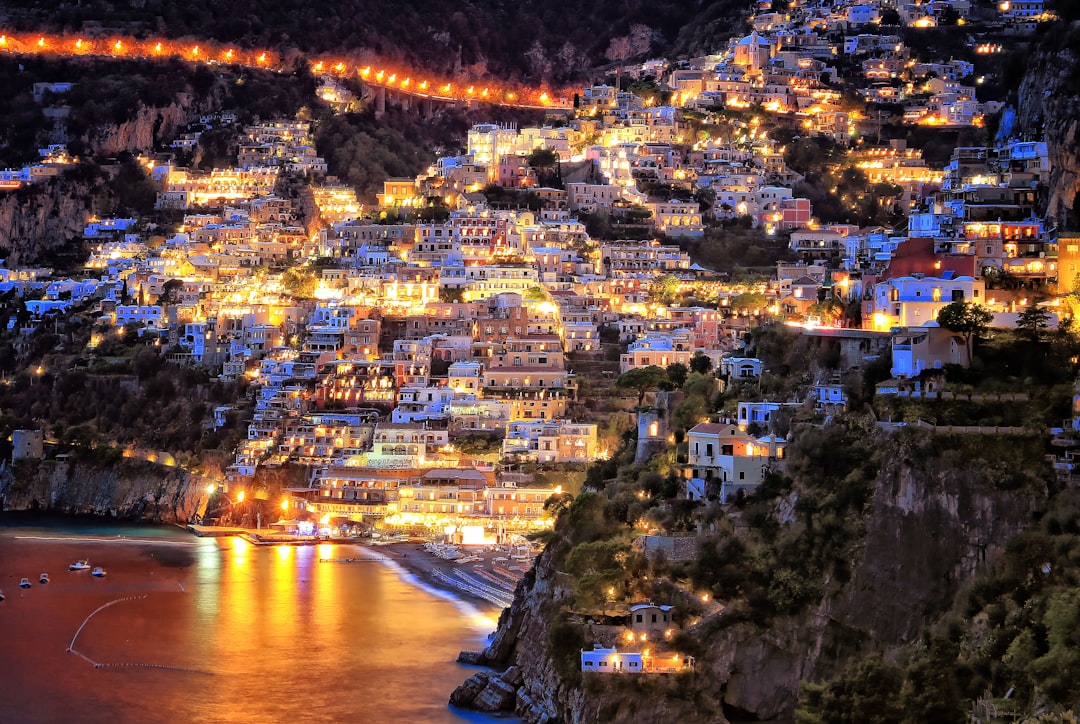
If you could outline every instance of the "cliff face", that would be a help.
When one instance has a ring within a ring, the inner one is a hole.
[[[1027,64],[1027,70],[1019,90],[1017,120],[1019,133],[1036,139],[1040,133],[1045,133],[1051,167],[1047,212],[1063,230],[1080,230],[1080,208],[1075,201],[1080,188],[1080,23],[1075,22],[1070,25],[1063,24],[1043,36],[1035,46]]]
[[[549,548],[538,560],[533,572],[519,587],[513,606],[503,613],[495,640],[477,661],[497,667],[513,665],[512,678],[522,679],[516,694],[517,712],[529,722],[650,721],[713,722],[729,717],[766,719],[791,717],[799,698],[800,682],[832,676],[848,657],[890,650],[916,641],[933,614],[948,608],[960,585],[994,559],[1010,536],[1026,528],[1044,498],[1036,493],[991,489],[975,470],[954,464],[947,459],[912,460],[901,447],[891,463],[880,471],[866,524],[867,533],[847,584],[826,583],[821,601],[796,615],[775,617],[766,628],[713,615],[686,630],[704,644],[692,683],[618,682],[593,674],[582,685],[566,681],[559,673],[550,646],[552,623],[570,584],[553,566]]]
[[[81,234],[89,217],[93,212],[93,199],[98,190],[89,184],[57,179],[13,192],[0,195],[0,250],[8,259],[8,268],[31,263],[48,263],[49,254],[73,240]]]
[[[168,106],[162,107],[140,106],[133,119],[117,125],[99,126],[91,131],[88,140],[90,147],[99,153],[109,155],[127,151],[131,152],[150,151],[166,140],[173,139],[181,128],[195,119],[198,109],[193,107],[190,99],[184,96]]]
[[[19,462],[0,469],[0,510],[40,510],[68,514],[89,514],[158,523],[187,523],[198,509],[207,481],[184,470],[131,459],[125,459],[107,468],[65,461]]]
[[[107,177],[93,182],[65,177],[60,177],[12,192],[0,194],[0,250],[7,258],[9,267],[25,264],[49,264],[49,256],[81,235],[90,216],[100,212],[96,205],[101,201],[110,206],[115,198]],[[92,129],[84,140],[98,154],[108,156],[126,151],[134,153],[149,151],[175,136],[182,127],[196,118],[201,109],[192,105],[186,96],[182,96],[166,107],[141,106],[132,119],[123,123],[102,125]]]

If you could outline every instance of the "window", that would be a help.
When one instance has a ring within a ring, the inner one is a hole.
[[[643,615],[641,614],[637,614],[636,617],[636,623],[642,623],[643,621]]]

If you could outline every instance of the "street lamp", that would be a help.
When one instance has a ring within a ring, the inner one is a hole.
[[[231,517],[231,508],[236,505],[243,502],[245,497],[245,490],[238,493],[235,501],[225,493],[219,490],[216,484],[211,483],[207,485],[206,491],[211,498],[216,494],[223,498],[229,503],[230,509],[230,519]],[[211,511],[217,508],[211,508],[209,501],[207,507],[207,512],[204,516],[204,520],[208,516]]]

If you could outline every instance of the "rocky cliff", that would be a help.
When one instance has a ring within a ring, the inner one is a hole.
[[[85,140],[90,148],[100,155],[113,155],[125,151],[134,153],[151,151],[176,137],[180,129],[195,120],[202,111],[193,101],[189,94],[183,93],[170,105],[159,107],[140,105],[131,119],[122,123],[97,126],[89,131]]]
[[[124,459],[114,465],[103,467],[90,464],[65,461],[19,461],[0,470],[0,510],[38,510],[69,514],[87,514],[158,523],[186,523],[190,521],[202,501],[207,480],[182,469],[131,459]]]
[[[50,264],[50,256],[80,236],[88,219],[93,213],[94,198],[101,189],[93,184],[65,179],[56,179],[12,192],[0,194],[0,251],[7,259],[8,268],[28,264]]]
[[[889,463],[880,468],[866,516],[865,534],[846,582],[824,581],[820,598],[794,615],[773,616],[767,625],[721,610],[691,623],[685,632],[700,643],[694,675],[642,677],[577,676],[553,650],[560,607],[569,594],[568,576],[556,570],[550,545],[518,589],[513,605],[504,611],[495,637],[487,650],[462,660],[508,670],[502,675],[479,673],[455,692],[452,702],[489,711],[513,707],[527,722],[662,721],[705,722],[739,719],[791,718],[800,694],[800,683],[829,677],[850,658],[874,652],[886,654],[918,640],[928,624],[949,607],[960,586],[996,558],[1009,538],[1029,525],[1045,499],[1045,492],[1030,488],[1007,490],[992,487],[976,467],[959,465],[948,454],[917,457],[926,450],[923,445],[894,441]],[[578,627],[585,646],[596,640],[586,624]],[[778,510],[791,506],[790,498],[777,505]]]
[[[1080,230],[1080,207],[1075,200],[1080,188],[1080,21],[1069,24],[1061,23],[1044,34],[1035,45],[1028,60],[1026,72],[1019,91],[1016,134],[1034,139],[1045,135],[1051,165],[1047,211],[1062,230]]]
[[[0,250],[7,258],[9,267],[25,264],[50,264],[52,255],[80,237],[89,217],[113,206],[116,199],[107,174],[89,178],[93,174],[77,171],[72,174],[47,181],[12,192],[0,193]],[[111,156],[125,151],[135,153],[151,151],[176,135],[181,128],[196,118],[201,110],[184,94],[174,102],[164,107],[140,106],[130,120],[117,124],[105,124],[91,129],[84,139],[88,148],[100,156]]]

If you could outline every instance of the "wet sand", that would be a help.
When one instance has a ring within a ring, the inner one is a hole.
[[[478,557],[477,561],[459,563],[439,557],[426,549],[422,544],[408,543],[395,543],[381,546],[365,545],[364,549],[376,555],[384,556],[387,560],[408,571],[426,584],[458,596],[463,596],[488,609],[492,606],[505,607],[512,601],[514,589],[531,565],[531,560],[518,560],[513,558],[508,549],[494,550],[490,546],[457,548],[463,556]]]

